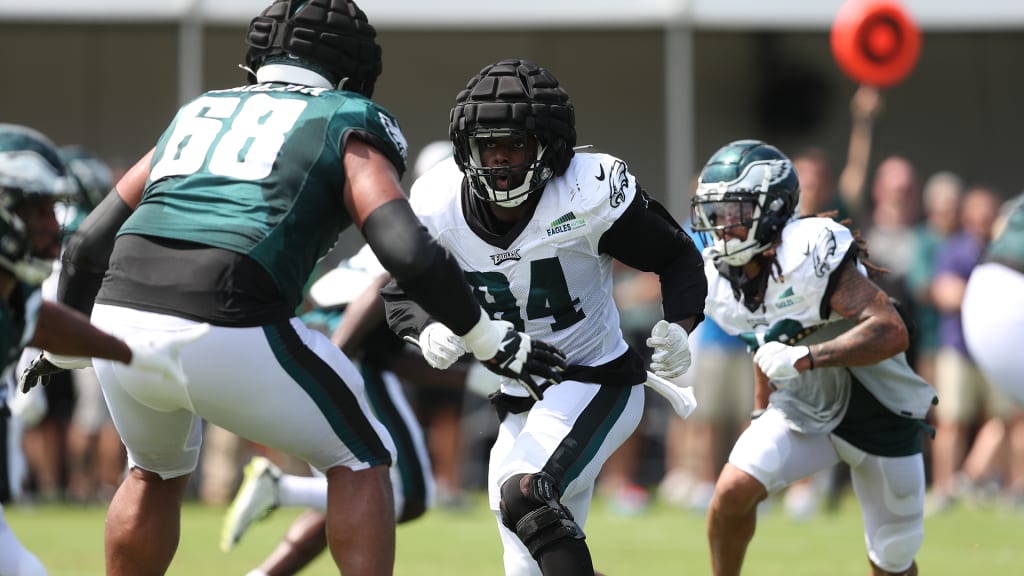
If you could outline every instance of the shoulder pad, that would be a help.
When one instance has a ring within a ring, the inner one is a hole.
[[[854,242],[853,234],[847,227],[829,218],[803,218],[790,223],[784,229],[778,259],[784,273],[789,273],[799,268],[809,266],[816,277],[828,277],[841,263]]]
[[[623,160],[607,154],[577,153],[574,158],[565,176],[575,183],[577,199],[573,202],[584,211],[598,214],[611,212],[617,214],[624,210],[632,201],[637,191],[636,181]]]

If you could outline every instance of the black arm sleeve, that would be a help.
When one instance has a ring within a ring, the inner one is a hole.
[[[89,214],[78,229],[72,236],[62,256],[62,267],[58,288],[58,300],[63,303],[89,316],[107,268],[117,232],[126,219],[131,215],[132,210],[114,189]]]
[[[431,321],[430,315],[407,295],[402,290],[392,278],[381,290],[385,306],[386,320],[389,327],[394,333],[401,337],[410,336],[417,338],[422,329]]]
[[[391,273],[394,283],[428,314],[445,324],[457,335],[464,335],[480,320],[481,308],[474,298],[460,268],[447,250],[440,246],[419,221],[406,200],[394,200],[377,208],[365,220],[362,232],[383,267]],[[389,327],[391,321],[389,309]]]
[[[703,312],[708,291],[703,259],[690,237],[674,220],[665,208],[640,189],[629,207],[602,236],[599,245],[599,250],[638,270],[657,273],[660,277],[664,318],[672,323],[693,316],[698,323],[704,319]]]

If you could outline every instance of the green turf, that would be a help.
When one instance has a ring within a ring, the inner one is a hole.
[[[632,517],[615,516],[602,501],[596,502],[586,529],[597,567],[610,576],[697,576],[709,573],[703,517],[658,505],[644,515]],[[863,576],[867,573],[859,515],[855,502],[847,498],[837,514],[820,516],[803,523],[786,519],[776,507],[768,509],[759,520],[758,533],[748,553],[746,574],[761,576]],[[926,521],[926,542],[918,558],[922,575],[1024,574],[1024,545],[1020,544],[1024,513],[1001,510],[970,510],[960,507]],[[435,511],[420,520],[399,528],[396,576],[470,575],[475,576],[501,576],[500,550],[491,514],[486,510],[482,496],[476,496],[471,507],[461,512]],[[19,538],[40,556],[53,576],[89,576],[102,574],[104,509],[94,507],[49,506],[7,508],[4,512]],[[269,551],[298,512],[283,509],[252,528],[231,554],[220,553],[217,545],[224,508],[187,505],[183,517],[183,538],[170,573],[181,575],[242,576]],[[326,554],[303,574],[323,575],[336,573]]]

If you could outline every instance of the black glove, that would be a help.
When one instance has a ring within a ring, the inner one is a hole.
[[[557,348],[544,342],[531,338],[510,328],[503,337],[496,352],[491,358],[481,361],[484,366],[493,372],[502,376],[513,378],[522,383],[532,397],[539,402],[543,397],[543,391],[546,387],[562,381],[562,372],[566,366],[566,355]],[[542,379],[540,385],[533,377]]]
[[[44,385],[48,383],[50,376],[64,371],[67,369],[56,366],[45,357],[42,351],[30,364],[25,370],[20,377],[20,386],[23,393],[27,393],[35,386],[40,383]]]

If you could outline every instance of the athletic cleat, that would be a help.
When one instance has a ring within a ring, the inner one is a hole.
[[[283,472],[267,459],[262,457],[254,457],[245,467],[243,481],[230,506],[222,528],[220,547],[225,553],[231,551],[253,522],[264,519],[279,506],[279,481]]]

